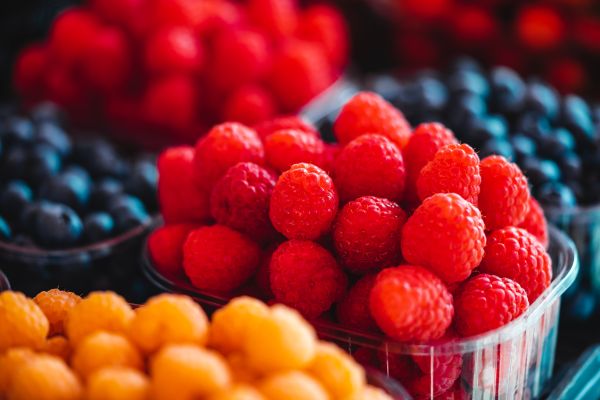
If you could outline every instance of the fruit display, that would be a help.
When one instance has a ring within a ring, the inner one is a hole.
[[[85,5],[71,8],[58,15],[51,28],[47,40],[33,44],[23,50],[15,63],[13,79],[16,90],[27,105],[46,98],[60,104],[79,122],[85,124],[107,124],[130,138],[152,143],[192,142],[211,125],[223,120],[254,124],[278,115],[295,113],[310,100],[331,85],[341,74],[347,62],[349,46],[345,22],[336,8],[323,4],[301,8],[295,0],[251,0],[242,3],[229,0],[153,0],[135,1],[89,0]]]
[[[201,307],[184,295],[162,294],[151,298],[135,310],[120,296],[112,292],[93,292],[83,299],[73,293],[54,289],[39,294],[31,299],[18,292],[0,292],[0,324],[3,328],[0,337],[0,398],[15,400],[35,398],[53,400],[73,399],[128,400],[161,399],[188,400],[201,398],[213,400],[236,399],[276,400],[280,399],[321,400],[338,399],[381,400],[392,399],[384,391],[368,384],[364,369],[341,349],[330,343],[319,341],[313,328],[296,311],[281,305],[270,306],[249,297],[236,298],[209,319]]]

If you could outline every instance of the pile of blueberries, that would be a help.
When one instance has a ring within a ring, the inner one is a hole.
[[[26,115],[20,114],[11,106],[5,106],[0,109],[0,241],[12,243],[19,246],[52,249],[64,249],[99,242],[116,236],[142,224],[148,223],[157,209],[156,198],[157,173],[154,159],[151,155],[145,154],[128,157],[121,153],[110,143],[104,139],[88,135],[71,136],[59,110],[51,104],[42,104]]]
[[[482,157],[492,154],[500,154],[518,163],[532,184],[533,195],[545,206],[568,207],[600,203],[600,105],[592,106],[576,95],[560,96],[554,88],[537,79],[524,80],[514,71],[505,67],[496,67],[487,73],[472,59],[462,58],[455,61],[447,71],[422,71],[409,80],[401,81],[389,76],[381,76],[374,78],[368,83],[369,89],[379,93],[401,110],[413,126],[422,122],[440,121],[453,130],[459,140],[473,145]]]

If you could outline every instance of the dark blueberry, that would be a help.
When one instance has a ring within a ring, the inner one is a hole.
[[[505,67],[496,67],[491,71],[490,80],[493,96],[491,100],[494,108],[503,113],[509,113],[517,111],[521,107],[525,97],[526,86],[518,74],[512,69]]]
[[[595,122],[598,123],[600,122],[600,104],[595,104],[593,108],[592,109],[592,117]]]
[[[111,236],[114,229],[114,221],[110,214],[102,212],[90,214],[84,218],[84,236],[87,242],[94,243],[101,241]]]
[[[560,169],[552,160],[541,160],[533,157],[524,159],[521,163],[521,168],[527,177],[531,184],[537,186],[549,182],[560,180]]]
[[[41,143],[45,143],[53,147],[63,156],[65,156],[69,154],[71,150],[71,140],[64,130],[56,124],[49,122],[43,122],[38,125],[38,130],[37,141]]]
[[[22,146],[13,146],[5,152],[0,173],[4,180],[17,179],[24,179],[26,174],[28,158],[28,152],[26,148]]]
[[[79,217],[73,209],[62,204],[48,203],[41,203],[39,209],[36,214],[34,231],[36,242],[45,247],[58,248],[62,248],[74,245],[79,241],[83,231],[83,226]]]
[[[516,134],[510,137],[510,141],[513,147],[514,152],[519,160],[529,157],[535,156],[537,151],[537,146],[534,140],[527,136],[522,134]]]
[[[38,201],[27,204],[20,214],[18,224],[20,231],[33,233],[32,231],[34,227],[37,216],[37,212],[39,211],[41,204],[46,202],[42,201]]]
[[[150,218],[142,202],[138,198],[128,195],[123,195],[117,198],[110,208],[109,211],[115,222],[116,231],[124,232],[147,222]]]
[[[440,80],[432,77],[424,77],[415,82],[419,90],[419,102],[422,107],[431,112],[439,112],[445,108],[448,98],[448,93],[445,87]]]
[[[540,153],[546,157],[559,158],[562,154],[575,150],[575,141],[569,130],[562,128],[556,128],[550,135],[540,136],[537,139],[539,145]]]
[[[32,201],[33,194],[30,187],[24,181],[11,181],[5,187],[0,195],[0,209],[5,217],[12,219],[17,218],[28,203]]]
[[[576,205],[576,197],[569,187],[559,182],[548,182],[541,186],[537,192],[537,198],[543,205],[559,207],[572,207]]]
[[[469,131],[468,137],[472,140],[469,140],[477,146],[480,146],[488,141],[493,139],[500,140],[505,140],[508,132],[508,126],[504,117],[497,115],[490,115],[476,121]]]
[[[578,204],[581,203],[585,203],[587,198],[587,194],[580,182],[576,181],[568,181],[564,183],[568,186],[574,194]]]
[[[402,84],[394,77],[390,75],[378,75],[367,83],[367,85],[373,92],[377,93],[387,100],[391,102],[395,102],[396,98],[401,90]]]
[[[482,158],[492,155],[500,155],[512,161],[515,161],[515,153],[511,144],[507,140],[503,139],[491,139],[486,142],[481,148],[479,156]]]
[[[555,89],[541,82],[532,82],[527,85],[525,97],[525,105],[526,109],[533,111],[541,115],[543,115],[552,120],[557,116],[559,109],[559,99],[558,94]]]
[[[61,203],[75,209],[81,209],[85,207],[88,201],[90,192],[89,182],[79,175],[72,173],[62,173],[52,177],[43,183],[39,192],[39,198],[57,203]]]
[[[26,144],[32,142],[34,138],[34,125],[29,119],[18,117],[12,117],[5,121],[2,127],[0,127],[0,136],[2,136],[4,141],[7,145],[20,144]]]
[[[18,246],[23,247],[35,247],[36,245],[35,241],[29,236],[22,234],[17,234],[13,239],[13,243]]]
[[[577,180],[581,176],[582,168],[582,163],[580,157],[575,153],[570,152],[565,154],[559,158],[559,164],[561,169],[562,175],[564,180]]]
[[[467,56],[462,56],[456,58],[451,65],[451,69],[456,71],[459,70],[465,70],[470,71],[477,72],[481,71],[481,67],[477,60],[471,57]]]
[[[471,93],[485,98],[489,95],[490,89],[488,82],[482,74],[476,71],[468,70],[460,70],[451,74],[447,81],[448,88],[453,93]]]
[[[574,95],[568,95],[563,100],[561,112],[561,123],[572,130],[578,142],[580,142],[584,145],[593,141],[595,134],[595,127],[592,118],[591,111],[587,103],[579,97]]]
[[[550,134],[552,129],[550,123],[547,118],[537,115],[533,113],[529,112],[530,113],[525,113],[520,116],[516,123],[515,130],[524,134],[531,137],[536,138]]]
[[[566,313],[568,318],[578,321],[588,321],[595,313],[597,305],[597,301],[594,294],[586,290],[579,290],[567,303]]]
[[[156,189],[158,177],[158,173],[155,164],[147,161],[137,161],[134,165],[125,182],[125,190],[129,193],[140,198],[146,204],[152,203],[156,197]]]
[[[91,207],[98,210],[103,209],[107,209],[110,203],[111,199],[115,198],[123,193],[124,189],[122,183],[112,178],[107,178],[102,180],[94,185],[91,192],[90,203]]]
[[[5,219],[3,219],[0,215],[0,240],[5,241],[6,241],[10,240],[11,236],[11,229]]]
[[[451,99],[446,111],[447,113],[447,120],[449,124],[455,131],[459,137],[466,136],[465,140],[469,140],[467,131],[473,124],[487,112],[487,106],[485,101],[479,96],[468,94]]]
[[[57,174],[61,167],[62,160],[56,149],[46,144],[39,144],[34,147],[28,155],[27,174],[28,180],[34,184],[38,184],[47,179]]]
[[[74,148],[74,156],[75,160],[87,169],[91,175],[96,178],[107,177],[122,177],[126,175],[127,171],[127,165],[119,156],[111,144],[101,139],[95,139],[86,141],[81,143],[77,143]]]
[[[87,171],[80,166],[76,165],[77,164],[72,164],[63,170],[62,174],[67,175],[72,175],[84,181],[89,185],[93,184],[92,183],[92,180],[90,176]]]
[[[49,102],[43,102],[32,109],[29,114],[30,114],[32,120],[38,123],[45,122],[51,122],[55,123],[61,121],[63,117],[60,107],[53,103]]]

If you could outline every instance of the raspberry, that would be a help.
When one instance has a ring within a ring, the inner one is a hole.
[[[403,158],[399,149],[388,139],[378,134],[365,134],[353,140],[344,147],[336,158],[333,168],[333,177],[340,194],[341,200],[345,202],[361,196],[375,196],[397,201],[401,199],[405,184],[405,170]]]
[[[444,147],[437,152],[432,160],[422,168],[417,181],[417,187],[419,198],[423,200],[432,195],[438,193],[456,193],[462,196],[466,200],[476,205],[480,189],[481,179],[479,168],[479,158],[473,149],[467,144],[452,144]]]
[[[528,212],[530,195],[527,180],[517,165],[510,162],[501,156],[490,156],[483,159],[480,164],[481,184],[479,199],[479,205],[487,230],[493,230],[509,226],[516,226],[523,221]]]
[[[518,227],[524,229],[534,236],[546,249],[548,246],[548,231],[547,222],[543,210],[535,198],[531,195],[529,203],[529,209],[523,221],[519,225]]]
[[[321,139],[311,134],[308,134],[300,130],[288,129],[277,131],[268,136],[264,141],[266,160],[269,165],[280,172],[286,171],[294,164],[304,162],[322,166],[324,157],[325,145]]]
[[[91,374],[96,371],[106,367],[123,366],[141,370],[143,367],[143,361],[141,356],[138,351],[129,340],[122,336],[117,334],[100,331],[89,335],[82,340],[76,347],[71,360],[71,365],[78,375],[85,379]]]
[[[333,303],[343,294],[348,280],[332,255],[325,249],[314,242],[302,240],[291,240],[281,244],[273,254],[270,265],[270,278],[271,288],[277,301],[295,308],[309,319],[314,319],[330,308]]]
[[[323,160],[322,162],[324,170],[329,173],[332,171],[336,160],[342,149],[340,145],[336,143],[325,143],[325,148]]]
[[[200,289],[221,293],[227,293],[238,288],[248,280],[254,273],[260,261],[260,249],[257,244],[242,234],[222,225],[216,225],[208,227],[202,227],[190,233],[184,245],[183,252],[184,259],[183,264],[184,270],[194,286]]]
[[[12,377],[11,384],[7,393],[7,398],[13,400],[46,399],[77,400],[82,398],[83,390],[76,376],[60,358],[46,355],[36,355],[15,369]]]
[[[271,244],[263,253],[259,267],[255,276],[255,283],[262,295],[266,298],[272,298],[273,294],[271,289],[270,278],[270,263],[272,255],[278,246],[278,244]]]
[[[13,74],[13,83],[18,93],[27,98],[35,98],[41,93],[39,93],[48,60],[48,51],[47,46],[34,44],[23,49],[19,54],[15,62]]]
[[[88,2],[94,13],[98,15],[101,19],[114,24],[125,27],[138,17],[135,14],[141,10],[143,0],[92,0]]]
[[[354,284],[341,300],[337,303],[337,319],[344,327],[355,328],[366,331],[378,331],[377,325],[373,319],[369,307],[369,299],[372,288],[375,284],[376,274],[370,274],[364,276]]]
[[[483,259],[486,240],[483,220],[478,209],[455,193],[434,194],[425,200],[408,219],[403,228],[401,236],[401,243],[402,253],[406,261],[429,268],[448,284],[465,280]]]
[[[318,344],[316,354],[307,371],[321,383],[333,398],[346,399],[359,393],[366,384],[366,380],[364,371],[349,355],[334,344],[322,342]]]
[[[260,392],[267,398],[272,399],[290,399],[292,398],[300,400],[326,400],[330,398],[324,387],[316,380],[304,372],[298,371],[289,371],[271,375],[258,384]]]
[[[210,329],[210,345],[222,353],[226,354],[238,351],[242,349],[246,335],[251,326],[257,322],[259,318],[266,317],[269,313],[268,307],[260,301],[253,298],[243,296],[234,299],[225,306],[214,313]]]
[[[393,265],[400,260],[400,243],[398,239],[403,225],[406,220],[406,213],[395,203],[386,199],[369,196],[365,196],[349,202],[339,212],[333,228],[333,240],[335,248],[343,266],[354,273],[363,274]]]
[[[130,305],[126,302],[124,298],[112,292],[92,292],[71,309],[66,320],[65,330],[70,341],[76,346],[87,336],[97,331],[102,330],[119,334],[125,334],[135,314]]]
[[[323,49],[331,65],[337,68],[343,67],[348,58],[348,28],[342,15],[334,7],[323,4],[318,4],[306,8],[302,14],[299,22],[298,31],[298,36],[302,39],[313,42],[320,45]]]
[[[129,337],[137,347],[146,354],[153,353],[166,344],[194,344],[203,345],[207,342],[208,328],[208,318],[200,306],[188,297],[174,294],[162,294],[151,298],[141,307],[136,310],[136,314],[130,326]]]
[[[195,36],[193,30],[182,27],[167,27],[158,31],[148,39],[145,45],[145,65],[147,70],[151,73],[156,74],[197,72],[202,66],[204,55],[200,43]]]
[[[275,101],[270,92],[259,86],[251,85],[241,87],[232,93],[228,98],[223,107],[223,120],[238,122],[249,125],[255,124],[273,117],[277,112]]]
[[[219,224],[226,225],[261,241],[273,237],[275,233],[269,218],[269,206],[271,195],[277,178],[269,171],[253,163],[246,162],[233,165],[222,178],[216,183],[211,196],[211,214]]]
[[[67,362],[70,360],[72,351],[70,344],[67,339],[63,336],[53,336],[47,340],[43,348],[43,352],[60,358]]]
[[[403,149],[411,136],[411,128],[401,112],[394,107],[377,94],[370,92],[360,92],[347,102],[341,110],[334,124],[334,132],[337,139],[340,144],[345,145],[360,136],[366,134],[376,133],[385,136],[392,142],[397,145],[399,149]]]
[[[277,131],[290,129],[299,130],[316,137],[320,139],[320,134],[314,126],[304,121],[299,116],[285,116],[281,117],[277,117],[273,119],[262,122],[254,126],[254,128],[261,140],[264,142],[268,136]]]
[[[509,227],[493,231],[488,237],[484,257],[479,268],[484,272],[512,279],[518,283],[527,293],[529,303],[533,303],[550,284],[552,277],[552,265],[551,260],[544,247],[533,235],[521,228]]]
[[[525,290],[516,282],[510,279],[487,274],[479,274],[466,281],[459,289],[454,298],[456,316],[455,325],[458,333],[463,336],[472,336],[492,330],[502,326],[515,319],[528,308],[529,304]]]
[[[298,13],[296,0],[249,0],[247,7],[247,11],[250,21],[257,26],[273,39],[280,39],[283,37],[291,35],[295,30],[298,22]]]
[[[0,327],[0,353],[9,348],[18,346],[29,347],[36,349],[42,347],[49,331],[49,322],[43,312],[34,301],[25,297],[22,293],[7,291],[0,293]]]
[[[442,337],[452,321],[453,313],[452,296],[440,279],[423,267],[408,265],[404,265],[384,270],[378,274],[375,284],[371,291],[369,305],[372,315],[379,327],[389,336],[396,340],[403,341],[423,341],[434,340]]]
[[[70,310],[81,300],[81,297],[71,292],[64,291],[57,289],[51,289],[51,290],[38,293],[33,300],[43,312],[49,322],[49,326],[50,328],[48,334],[50,336],[64,334],[64,323]]]
[[[100,26],[96,16],[89,11],[81,7],[72,7],[58,15],[50,29],[49,38],[50,48],[53,56],[62,62],[71,63],[78,62],[86,51],[90,42],[93,40]]]
[[[158,158],[157,166],[159,174],[158,187],[158,196],[162,215],[166,224],[186,222],[192,222],[203,223],[210,217],[209,202],[209,193],[196,186],[194,174],[194,148],[187,146],[167,148]]]
[[[275,305],[270,309],[270,313],[264,316],[258,317],[256,321],[249,326],[245,336],[243,351],[247,358],[247,363],[250,367],[259,372],[273,372],[294,369],[302,369],[308,366],[315,356],[317,344],[316,334],[312,326],[303,319],[298,312],[281,305]]]
[[[150,234],[147,244],[150,257],[156,268],[160,273],[168,277],[176,276],[183,271],[182,267],[183,259],[183,245],[189,233],[199,226],[192,224],[174,224],[163,226],[157,229]]]
[[[264,398],[257,389],[251,386],[243,384],[237,384],[232,387],[216,393],[207,398],[210,400],[264,400]]]
[[[271,221],[275,229],[290,239],[316,239],[328,232],[338,210],[338,196],[332,180],[323,170],[314,165],[306,163],[294,164],[289,170],[281,174],[272,193],[269,213]]]
[[[144,400],[149,398],[150,383],[144,374],[134,369],[119,367],[106,367],[92,374],[88,379],[85,395],[86,400],[119,400],[123,399],[136,400]]]
[[[259,374],[255,371],[251,369],[247,362],[244,354],[240,352],[235,352],[228,355],[227,359],[233,379],[237,382],[241,382],[249,384],[254,384],[259,377]]]
[[[141,104],[143,116],[150,122],[164,129],[183,130],[190,129],[197,114],[198,102],[197,92],[193,80],[189,77],[185,75],[172,75],[162,78],[158,78],[152,81],[147,87]]]
[[[170,345],[159,351],[152,360],[150,369],[151,381],[151,398],[159,400],[203,398],[209,394],[224,388],[230,384],[231,378],[225,359],[218,353],[192,345]]]
[[[46,71],[43,84],[45,91],[45,97],[50,101],[55,103],[71,112],[77,118],[82,118],[89,117],[89,99],[84,87],[80,83],[76,81],[73,69],[63,65],[51,65]],[[81,115],[74,114],[74,111],[79,111]]]
[[[13,347],[6,350],[6,351],[0,354],[0,391],[3,395],[7,393],[10,383],[11,383],[14,372],[20,368],[20,366],[26,363],[37,355],[31,349],[23,347]]]
[[[283,112],[295,112],[328,87],[333,82],[333,77],[325,56],[321,48],[313,43],[296,40],[289,40],[274,57],[273,63],[268,76],[268,82],[273,93],[278,100]]]
[[[148,14],[141,17],[149,19],[151,27],[155,29],[167,26],[182,26],[190,28],[195,28],[202,22],[205,16],[205,11],[202,3],[194,0],[154,0],[146,2],[147,6]]]
[[[245,126],[238,123],[223,123],[212,128],[207,135],[201,138],[196,145],[196,151],[194,160],[195,166],[196,184],[205,188],[211,189],[214,185],[227,171],[231,167],[237,163],[247,161],[262,164],[264,157],[264,149],[262,144],[255,131]]]

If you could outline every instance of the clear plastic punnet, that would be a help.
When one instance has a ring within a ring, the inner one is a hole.
[[[550,242],[548,250],[553,262],[553,280],[544,293],[533,303],[523,315],[499,329],[469,338],[456,339],[434,344],[410,344],[396,342],[381,335],[360,332],[323,319],[313,322],[321,338],[335,342],[361,361],[400,381],[415,398],[432,399],[443,394],[456,393],[454,398],[475,399],[531,399],[539,398],[553,371],[561,296],[576,279],[579,265],[574,243],[556,228],[549,227]],[[147,277],[162,290],[190,295],[209,310],[219,308],[227,302],[230,298],[211,294],[195,288],[184,277],[168,278],[157,272],[145,250],[143,257],[143,270]]]
[[[0,271],[0,291],[10,290],[10,284],[7,278],[1,270]]]

